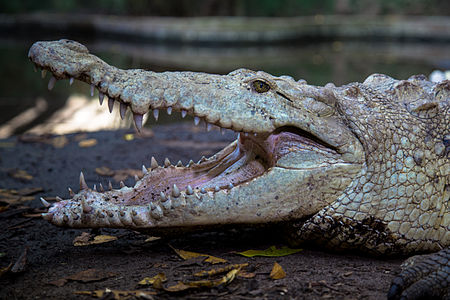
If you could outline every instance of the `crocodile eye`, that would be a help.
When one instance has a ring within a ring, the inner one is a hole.
[[[254,80],[256,81],[252,82],[252,85],[255,91],[259,93],[264,93],[270,90],[270,86],[268,84],[263,81],[259,80]]]

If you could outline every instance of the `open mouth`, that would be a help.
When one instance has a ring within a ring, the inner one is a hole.
[[[177,197],[182,191],[187,195],[213,193],[230,190],[246,183],[264,174],[277,166],[278,161],[290,153],[302,151],[308,152],[312,151],[330,155],[336,154],[335,149],[312,136],[298,129],[286,127],[278,129],[269,134],[256,134],[240,133],[238,139],[210,158],[203,158],[197,163],[190,162],[187,166],[177,165],[175,166],[169,163],[159,166],[153,158],[150,170],[143,166],[144,176],[135,186],[138,193],[134,193],[128,197],[121,199],[122,204],[127,205],[143,204],[171,197]]]

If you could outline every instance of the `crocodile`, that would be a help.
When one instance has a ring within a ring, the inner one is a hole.
[[[98,90],[100,105],[107,96],[110,112],[116,101],[120,103],[121,116],[131,109],[137,131],[142,129],[143,114],[152,114],[156,119],[162,109],[170,115],[177,110],[182,116],[191,115],[196,125],[203,120],[209,128],[215,126],[236,131],[239,138],[217,153],[196,163],[172,165],[168,159],[161,165],[152,157],[149,168],[142,166],[143,175],[132,188],[121,184],[120,189],[89,188],[81,172],[79,193],[70,192],[70,198],[49,204],[44,198],[41,202],[50,209],[42,216],[55,225],[77,228],[112,227],[163,234],[172,230],[206,229],[228,224],[240,225],[283,224],[290,241],[295,244],[311,241],[337,251],[352,249],[378,255],[432,253],[414,257],[393,281],[388,295],[390,299],[426,296],[449,297],[450,219],[449,201],[450,193],[450,80],[432,83],[424,75],[415,75],[406,80],[397,80],[383,74],[372,74],[362,83],[352,83],[338,87],[331,83],[321,86],[310,85],[304,80],[295,81],[291,76],[273,76],[265,72],[239,69],[225,75],[208,74],[199,72],[155,72],[138,69],[123,70],[110,65],[88,51],[84,45],[70,40],[35,42],[27,54],[36,67],[52,74],[47,88],[52,89],[58,79],[80,80],[91,85],[91,92]]]

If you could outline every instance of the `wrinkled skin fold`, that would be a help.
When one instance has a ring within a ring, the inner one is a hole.
[[[122,70],[109,65],[89,52],[85,46],[70,40],[38,42],[30,48],[29,57],[37,67],[52,73],[49,89],[60,79],[82,80],[99,90],[100,104],[106,97],[111,111],[115,101],[120,102],[121,116],[130,108],[138,131],[142,126],[142,116],[148,112],[157,118],[161,110],[193,116],[196,124],[202,120],[209,126],[231,129],[239,133],[238,139],[215,155],[187,165],[172,165],[167,159],[161,167],[152,159],[150,168],[142,167],[145,175],[132,187],[98,191],[88,188],[82,175],[80,179],[81,190],[69,199],[53,203],[44,217],[55,225],[73,227],[109,227],[162,232],[171,228],[192,228],[228,224],[264,224],[282,222],[291,224],[289,234],[293,243],[310,240],[336,250],[353,249],[379,254],[431,252],[450,246],[450,217],[448,204],[450,195],[450,165],[448,157],[450,150],[450,82],[431,83],[421,74],[405,80],[396,80],[385,75],[373,74],[362,83],[353,83],[340,87],[328,84],[324,87],[308,85],[304,80],[297,81],[287,76],[276,77],[264,72],[241,69],[222,75],[188,72],[155,72],[140,70]],[[393,300],[411,285],[406,285],[392,294]]]

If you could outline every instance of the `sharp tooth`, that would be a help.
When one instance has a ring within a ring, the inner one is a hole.
[[[47,70],[46,69],[42,69],[41,73],[41,77],[44,78],[45,78],[46,74],[47,74]]]
[[[219,192],[220,191],[220,187],[219,186],[215,186],[214,190],[216,191],[214,192]]]
[[[156,208],[156,204],[152,202],[150,202],[149,207],[152,211],[153,210]]]
[[[180,192],[177,186],[175,185],[177,184],[174,184],[172,190],[172,196],[176,198],[180,196]]]
[[[153,111],[153,115],[156,121],[158,120],[159,114],[159,110],[158,109],[154,109]]]
[[[231,189],[235,186],[231,183],[229,183],[228,186],[229,189]]]
[[[192,195],[193,194],[193,190],[191,186],[189,184],[186,189],[186,194],[188,195]]]
[[[167,167],[171,166],[171,163],[169,159],[167,158],[166,157],[164,163],[165,167]]]
[[[108,183],[108,188],[111,192],[113,189],[112,184],[110,180]]]
[[[97,191],[97,188],[95,183],[93,186],[93,191]]]
[[[51,206],[51,204],[44,199],[45,198],[40,197],[41,203],[47,208]]]
[[[141,114],[134,114],[136,113],[133,114],[135,125],[138,131],[140,131],[142,128],[143,119],[143,115]]]
[[[198,164],[203,162],[207,160],[205,157],[206,156],[202,156],[198,163]]]
[[[101,183],[99,184],[100,192],[104,192],[105,191],[102,184]]]
[[[182,118],[186,117],[187,113],[187,111],[183,110],[181,110],[181,114]]]
[[[139,181],[139,177],[136,175],[134,175],[134,178],[137,183]]]
[[[72,83],[73,85],[74,79],[72,76],[69,80],[69,84],[71,87]]]
[[[51,221],[54,215],[53,213],[43,213],[41,214],[44,219],[48,221]]]
[[[109,112],[112,113],[114,106],[114,100],[113,98],[109,98],[108,100],[108,104]]]
[[[88,204],[85,198],[83,197],[81,200],[81,205],[83,213],[87,213],[91,212],[93,208],[90,206]]]
[[[52,76],[49,81],[48,84],[48,90],[52,90],[55,85],[56,81],[57,81],[55,77],[53,76]]]
[[[144,175],[148,174],[148,171],[146,167],[144,166],[146,165],[142,165],[142,171]]]
[[[183,165],[181,161],[182,160],[179,160],[176,166],[179,167],[183,167]]]
[[[120,116],[122,120],[124,119],[127,109],[127,105],[121,102],[120,103]]]
[[[163,217],[163,212],[161,208],[157,205],[156,205],[154,209],[151,210],[151,215],[152,215],[154,219],[159,219]]]
[[[103,93],[99,92],[98,97],[99,97],[99,101],[100,105],[102,105],[105,95]]]
[[[120,188],[126,187],[125,186],[125,185],[123,181],[120,181]]]
[[[194,125],[197,126],[199,124],[200,120],[200,118],[196,116],[194,118]]]
[[[161,191],[160,194],[160,201],[163,202],[167,201],[167,197],[165,193]]]
[[[63,201],[63,199],[58,196],[55,197],[57,202]]]
[[[159,167],[159,166],[155,158],[152,156],[151,161],[151,169],[154,169]]]
[[[170,106],[168,107],[167,108],[167,114],[170,115],[172,114],[172,107]]]
[[[206,189],[205,188],[201,188],[200,192],[203,194],[206,194]]]
[[[81,191],[82,190],[86,190],[89,189],[85,181],[83,172],[80,172],[79,182],[80,186]]]
[[[212,124],[208,123],[207,122],[206,128],[207,132],[211,131],[212,128]]]
[[[167,201],[162,201],[161,203],[163,208],[166,210],[168,210],[172,208],[172,203],[170,199],[165,200]]]
[[[193,159],[192,161],[191,159],[186,166],[189,167],[191,167],[194,163]]]
[[[90,89],[90,96],[93,97],[94,96],[95,86],[94,84],[91,84]]]
[[[71,188],[69,187],[68,189],[70,197],[74,197],[75,195],[75,194]]]

